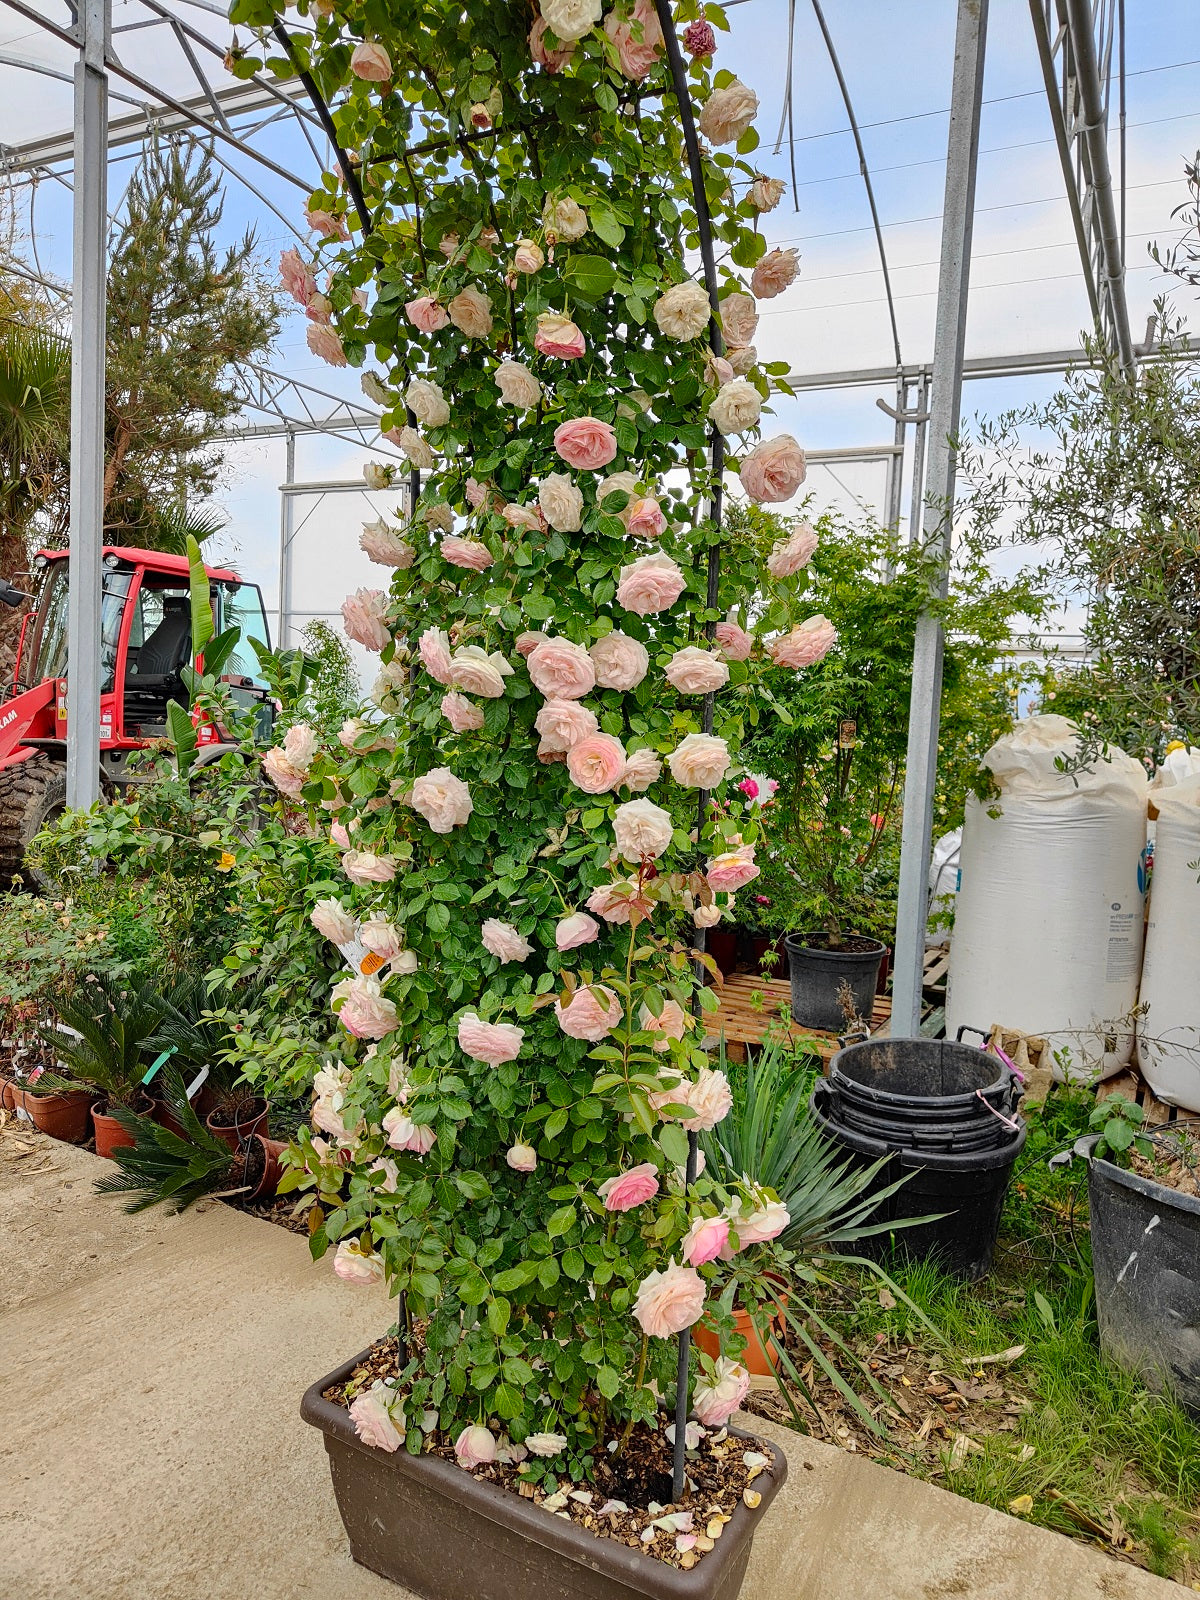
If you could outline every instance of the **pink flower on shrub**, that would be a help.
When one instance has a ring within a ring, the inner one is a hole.
[[[516,636],[515,647],[518,653],[523,659],[527,659],[538,646],[546,640],[547,636],[539,630],[527,630]]]
[[[756,298],[762,300],[776,297],[792,284],[799,272],[798,253],[794,248],[785,250],[774,249],[765,254],[756,265],[751,275],[751,290]]]
[[[621,781],[621,787],[627,789],[632,793],[642,793],[661,777],[662,761],[652,749],[642,748],[629,755]]]
[[[754,861],[755,850],[753,845],[743,845],[710,859],[706,868],[706,878],[711,888],[716,892],[734,892],[752,881],[761,873]]]
[[[716,51],[715,31],[707,21],[694,21],[688,25],[684,31],[683,38],[684,45],[689,54],[694,60],[710,58]]]
[[[418,645],[418,651],[427,672],[438,682],[444,685],[451,684],[452,668],[452,660],[448,638],[443,630],[435,627],[427,629],[422,633]]]
[[[642,918],[649,917],[653,910],[653,902],[638,894],[636,880],[622,879],[613,883],[597,887],[589,897],[587,904],[589,909],[613,925],[628,925],[635,914]]]
[[[485,719],[482,711],[463,695],[456,691],[448,691],[441,699],[441,710],[455,733],[463,733],[483,729]]]
[[[586,353],[586,340],[578,326],[568,317],[552,312],[539,314],[534,341],[535,347],[540,354],[561,359],[573,359],[581,357]]]
[[[489,1429],[480,1424],[463,1428],[454,1446],[455,1457],[459,1465],[467,1470],[494,1462],[496,1458],[497,1446],[495,1437]]]
[[[348,239],[349,235],[344,220],[341,216],[323,209],[310,207],[306,209],[305,216],[310,228],[323,237],[344,241]]]
[[[356,920],[337,899],[329,898],[317,900],[310,914],[310,922],[317,932],[334,944],[346,943],[355,936]]]
[[[457,1034],[459,1046],[470,1058],[495,1067],[516,1059],[519,1055],[525,1030],[513,1024],[484,1022],[473,1012],[467,1012],[459,1020]]]
[[[548,25],[540,15],[534,22],[529,38],[532,59],[549,73],[557,73],[571,58],[574,52],[574,41],[561,45],[555,49],[548,48],[544,42],[544,35]]]
[[[664,1116],[670,1116],[673,1107],[680,1106],[687,1107],[692,1114],[682,1120],[689,1131],[709,1131],[725,1118],[732,1106],[732,1094],[725,1074],[718,1069],[700,1068],[696,1081],[685,1079],[670,1089],[651,1093],[648,1097],[651,1107]]]
[[[806,566],[818,546],[819,539],[811,525],[805,522],[798,525],[787,539],[775,545],[767,562],[768,573],[777,580],[792,576]]]
[[[362,1249],[360,1239],[340,1241],[334,1256],[333,1267],[335,1274],[345,1281],[361,1286],[365,1286],[384,1282],[384,1263],[379,1253]]]
[[[355,47],[350,60],[350,69],[360,79],[371,82],[386,82],[392,77],[392,64],[388,52],[384,46],[377,41],[364,40]]]
[[[659,1181],[657,1169],[653,1163],[646,1162],[606,1179],[598,1188],[597,1192],[609,1212],[623,1212],[636,1208],[654,1197],[659,1191]]]
[[[550,636],[537,644],[528,657],[528,671],[534,686],[549,699],[579,699],[593,688],[596,680],[595,667],[587,650],[572,641]]]
[[[568,753],[578,742],[598,732],[598,723],[594,713],[575,700],[548,699],[538,713],[534,725],[541,738],[538,750],[539,755]]]
[[[372,651],[381,651],[392,637],[386,624],[387,596],[383,591],[360,588],[344,600],[341,610],[345,632],[349,638]]]
[[[701,1424],[710,1427],[718,1427],[726,1423],[745,1398],[750,1388],[750,1374],[744,1367],[723,1356],[717,1361],[714,1379],[710,1382],[704,1376],[697,1382],[693,1395],[692,1409]]]
[[[519,1142],[510,1147],[506,1154],[506,1163],[512,1169],[522,1173],[529,1173],[535,1170],[537,1165],[537,1155],[535,1150],[527,1144]]]
[[[600,933],[600,926],[592,917],[582,912],[576,912],[565,917],[556,924],[555,935],[556,947],[560,953],[579,947],[594,941]]]
[[[631,20],[620,17],[615,9],[609,12],[604,21],[604,29],[616,47],[620,69],[624,76],[635,82],[641,82],[652,69],[663,48],[663,36],[654,5],[648,0],[636,0]]]
[[[666,518],[657,500],[652,497],[634,497],[621,515],[630,536],[648,539],[659,539],[666,528]]]
[[[786,1206],[780,1201],[765,1200],[755,1210],[742,1214],[740,1201],[736,1201],[731,1211],[730,1224],[736,1232],[739,1250],[777,1238],[790,1223],[790,1215]]]
[[[609,464],[617,454],[616,435],[611,425],[589,415],[571,419],[559,425],[552,436],[556,451],[570,466],[582,470],[596,470]]]
[[[336,367],[345,367],[347,363],[340,336],[333,328],[323,324],[311,322],[306,331],[306,338],[309,350],[320,359]]]
[[[471,816],[473,806],[468,786],[445,767],[433,769],[415,780],[412,788],[411,805],[426,821],[434,833],[449,834],[455,827],[464,826]]]
[[[384,1116],[381,1125],[390,1147],[399,1151],[413,1153],[421,1156],[426,1155],[436,1141],[436,1134],[430,1125],[416,1124],[401,1106],[396,1106]]]
[[[449,324],[450,318],[446,309],[432,296],[424,295],[407,302],[405,306],[405,313],[410,323],[421,332],[432,333],[439,331]]]
[[[694,1268],[682,1266],[672,1261],[663,1270],[651,1272],[640,1284],[634,1306],[634,1317],[649,1337],[671,1338],[694,1324],[702,1314],[705,1297],[705,1282]]]
[[[789,633],[770,642],[766,648],[775,665],[800,670],[821,660],[837,642],[837,631],[824,615],[818,614],[808,618]]]
[[[806,479],[806,458],[803,450],[791,436],[784,434],[759,443],[743,458],[739,471],[742,484],[751,500],[761,503],[779,503],[791,499]]]
[[[729,1231],[729,1221],[723,1216],[708,1217],[700,1216],[693,1221],[682,1241],[681,1251],[683,1262],[693,1266],[698,1266],[717,1259],[728,1243]]]
[[[613,630],[595,640],[588,649],[594,666],[596,686],[626,691],[637,686],[645,676],[649,667],[649,654],[641,642],[618,630]]]
[[[619,785],[626,763],[626,753],[620,741],[608,734],[597,732],[578,741],[567,751],[567,765],[572,781],[587,794],[609,793]]]
[[[392,881],[396,873],[395,857],[364,851],[352,851],[347,852],[342,859],[342,869],[353,883],[362,884]]]
[[[561,1030],[570,1037],[598,1044],[621,1022],[623,1010],[616,995],[602,984],[578,988],[565,1008],[555,1000],[555,1014]]]
[[[443,558],[459,567],[476,571],[483,571],[492,565],[495,559],[488,547],[482,542],[459,536],[450,536],[441,541],[439,551]]]
[[[278,748],[271,748],[263,758],[263,768],[273,785],[283,794],[291,798],[299,798],[307,775],[289,762],[284,751]]]
[[[379,984],[372,978],[355,977],[343,980],[334,986],[332,993],[334,999],[342,1002],[337,1014],[339,1020],[354,1037],[378,1040],[393,1032],[399,1023],[395,1005],[381,994]]]
[[[310,267],[304,262],[296,248],[293,247],[281,253],[279,266],[282,285],[287,293],[299,304],[306,307],[317,292],[316,279]]]
[[[355,1427],[358,1438],[369,1446],[391,1453],[397,1450],[405,1441],[405,1428],[394,1421],[391,1407],[401,1398],[396,1391],[377,1381],[370,1389],[356,1396],[349,1406],[349,1416]]]
[[[637,560],[621,569],[617,592],[617,601],[624,608],[639,615],[661,612],[674,604],[686,587],[686,579],[678,566],[665,552],[656,551]]]
[[[533,945],[510,924],[494,918],[484,920],[481,931],[481,939],[485,949],[503,963],[523,962],[533,953]]]

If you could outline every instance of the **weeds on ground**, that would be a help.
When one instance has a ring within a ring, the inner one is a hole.
[[[848,1267],[834,1267],[821,1316],[865,1359],[895,1403],[884,1409],[890,1437],[881,1449],[837,1406],[836,1396],[822,1392],[811,1432],[848,1448],[866,1450],[900,1470],[931,1479],[971,1499],[1093,1542],[1158,1574],[1192,1582],[1200,1578],[1200,1428],[1170,1398],[1156,1395],[1101,1358],[1095,1314],[1083,1162],[1050,1169],[1047,1159],[1086,1132],[1095,1101],[1086,1090],[1056,1088],[1042,1107],[1026,1111],[1030,1134],[1009,1195],[993,1273],[980,1284],[965,1285],[925,1263],[890,1265],[898,1286],[940,1332],[938,1342],[909,1307]],[[763,1395],[757,1408],[779,1417],[775,1397]]]

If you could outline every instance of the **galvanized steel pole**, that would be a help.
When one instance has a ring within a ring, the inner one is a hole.
[[[988,0],[959,0],[948,142],[942,238],[930,408],[927,487],[923,524],[924,538],[940,544],[943,558],[936,594],[943,597],[948,589],[956,468],[956,438],[959,427]],[[902,1038],[919,1036],[924,946],[942,684],[943,642],[940,620],[927,610],[918,621],[914,643],[893,988],[892,1033]]]
[[[74,135],[73,248],[67,737],[67,804],[74,809],[87,809],[99,796],[101,605],[105,445],[105,384],[108,85],[106,63],[110,40],[111,0],[80,0],[77,10],[78,57],[74,74]]]

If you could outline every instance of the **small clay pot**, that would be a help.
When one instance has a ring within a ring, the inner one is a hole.
[[[288,1147],[287,1141],[277,1140],[256,1133],[251,1140],[252,1146],[261,1148],[263,1166],[261,1176],[245,1196],[246,1202],[273,1199],[283,1171],[281,1157]]]
[[[6,1075],[0,1075],[0,1110],[11,1112],[15,1111],[15,1101],[13,1093],[14,1087],[14,1081]]]
[[[216,1137],[226,1143],[235,1155],[241,1146],[256,1135],[267,1137],[269,1133],[268,1122],[269,1108],[263,1099],[254,1099],[245,1112],[237,1115],[235,1122],[231,1123],[226,1120],[232,1113],[221,1107],[211,1110],[205,1120],[205,1124]]]
[[[134,1139],[114,1116],[108,1115],[107,1102],[101,1102],[92,1106],[91,1115],[95,1132],[96,1154],[110,1159],[116,1149],[134,1146]],[[131,1108],[136,1116],[147,1117],[152,1115],[154,1104],[150,1097],[143,1094],[138,1102]]]
[[[89,1127],[89,1113],[95,1099],[94,1093],[81,1089],[66,1092],[40,1095],[31,1093],[25,1096],[26,1105],[35,1125],[40,1131],[65,1142],[79,1145],[87,1139]]]
[[[747,1340],[746,1345],[738,1360],[752,1376],[773,1377],[778,1366],[777,1341],[782,1341],[783,1317],[778,1312],[771,1316],[769,1323],[771,1333],[765,1350],[749,1312],[739,1307],[734,1307],[735,1330]],[[720,1342],[716,1332],[702,1321],[693,1326],[692,1337],[697,1348],[716,1361],[721,1355]],[[786,1296],[780,1290],[779,1297],[786,1304]]]

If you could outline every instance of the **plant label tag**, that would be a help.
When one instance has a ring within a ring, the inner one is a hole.
[[[855,748],[857,728],[855,719],[844,718],[839,721],[838,734],[838,749],[847,750]]]
[[[370,976],[379,970],[385,963],[384,958],[375,952],[367,952],[359,964],[359,971],[366,976]]]
[[[43,1065],[38,1065],[29,1072],[27,1082],[34,1085],[43,1075],[46,1069]]]
[[[186,1089],[186,1096],[189,1102],[193,1100],[196,1094],[208,1078],[210,1071],[209,1065],[205,1064],[192,1082]]]
[[[376,969],[365,964],[373,959],[372,954],[357,938],[353,938],[337,946],[350,970],[356,974],[364,973],[368,974]]]
[[[155,1060],[144,1075],[142,1081],[143,1085],[148,1085],[155,1075],[175,1051],[177,1047],[171,1046],[164,1050]]]

